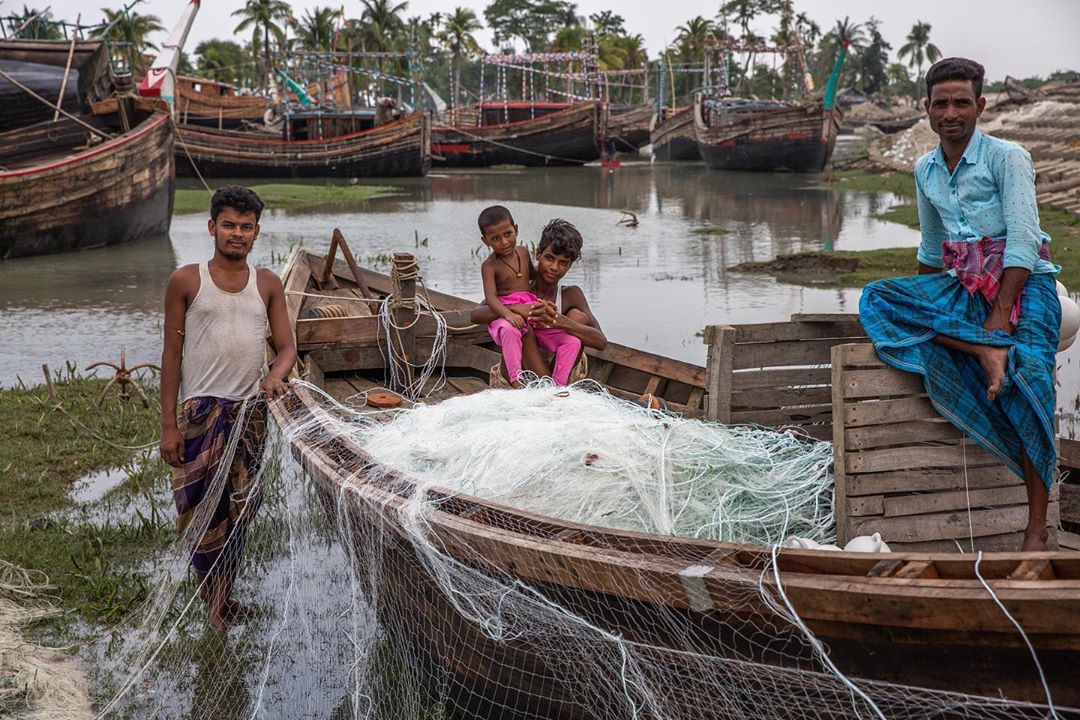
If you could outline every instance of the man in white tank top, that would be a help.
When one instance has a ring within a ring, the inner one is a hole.
[[[246,260],[258,235],[263,203],[251,189],[230,185],[217,190],[211,201],[209,231],[215,242],[213,257],[207,262],[180,267],[170,277],[165,295],[164,346],[161,367],[161,458],[174,467],[172,487],[178,514],[178,529],[188,538],[192,564],[200,582],[200,593],[208,605],[210,626],[223,633],[244,614],[244,608],[230,599],[247,528],[261,500],[258,478],[265,424],[265,397],[277,397],[289,391],[285,380],[297,357],[281,280],[270,270],[250,267]],[[272,365],[267,369],[266,342],[268,334],[277,353]],[[234,454],[227,456],[233,434],[237,436]]]

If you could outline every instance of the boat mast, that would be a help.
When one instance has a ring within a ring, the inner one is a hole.
[[[182,51],[195,16],[200,6],[200,0],[191,0],[163,46],[154,63],[140,83],[138,89],[139,95],[146,97],[159,97],[167,102],[175,114],[175,78]]]
[[[849,40],[844,38],[835,63],[825,89],[823,103],[823,109],[829,111],[833,110],[836,92],[842,68],[846,55],[849,44]]]

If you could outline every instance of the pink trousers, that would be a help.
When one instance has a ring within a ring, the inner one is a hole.
[[[523,338],[530,330],[535,333],[537,344],[542,351],[555,354],[551,376],[557,385],[566,385],[582,348],[581,340],[561,330],[550,328],[536,328],[528,325],[521,329],[516,328],[507,320],[501,317],[489,323],[488,329],[493,340],[499,345],[511,382],[518,381],[522,371],[522,348]],[[537,302],[536,296],[531,293],[520,292],[500,297],[504,305],[532,303]]]

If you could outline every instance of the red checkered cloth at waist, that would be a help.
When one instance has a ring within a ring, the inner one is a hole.
[[[978,292],[992,305],[1000,291],[1001,281],[1004,270],[1004,256],[1006,241],[984,237],[974,241],[947,241],[943,243],[942,259],[945,268],[955,270],[957,278],[971,296]],[[1022,288],[1013,305],[1010,316],[1010,321],[1015,327],[1019,319]],[[1038,256],[1050,262],[1049,244],[1043,243],[1039,249]]]

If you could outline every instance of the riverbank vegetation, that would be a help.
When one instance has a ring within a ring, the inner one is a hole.
[[[259,194],[269,210],[286,209],[299,209],[330,206],[345,207],[359,205],[375,198],[396,194],[397,188],[387,185],[328,185],[293,183],[267,183],[247,186]],[[208,213],[211,194],[204,188],[177,188],[174,203],[174,214]],[[225,183],[215,183],[219,186]]]
[[[917,270],[914,248],[888,248],[879,250],[819,252],[782,256],[767,262],[744,263],[733,268],[737,271],[772,275],[784,282],[807,285],[858,288],[873,280],[914,274]],[[895,222],[917,229],[919,225],[914,195],[914,179],[905,173],[870,173],[862,171],[849,171],[826,176],[823,181],[840,189],[863,192],[893,194],[897,202],[874,216],[880,220]],[[1054,262],[1063,267],[1058,279],[1071,290],[1080,291],[1080,216],[1064,211],[1050,208],[1040,208],[1040,226],[1052,237],[1050,248]]]
[[[134,568],[148,557],[148,552],[175,539],[170,516],[160,507],[161,497],[167,496],[168,467],[151,454],[130,448],[154,444],[158,433],[157,389],[148,382],[144,388],[151,402],[147,408],[136,398],[123,402],[112,389],[101,404],[97,403],[107,380],[83,376],[70,366],[52,376],[55,400],[46,385],[0,389],[0,426],[5,430],[5,441],[0,444],[0,557],[23,568],[47,574],[61,609],[89,621],[115,622],[144,599],[149,581]],[[80,478],[110,470],[114,485],[105,496],[109,504],[95,503],[92,510],[71,498]],[[64,624],[63,616],[50,622]]]

